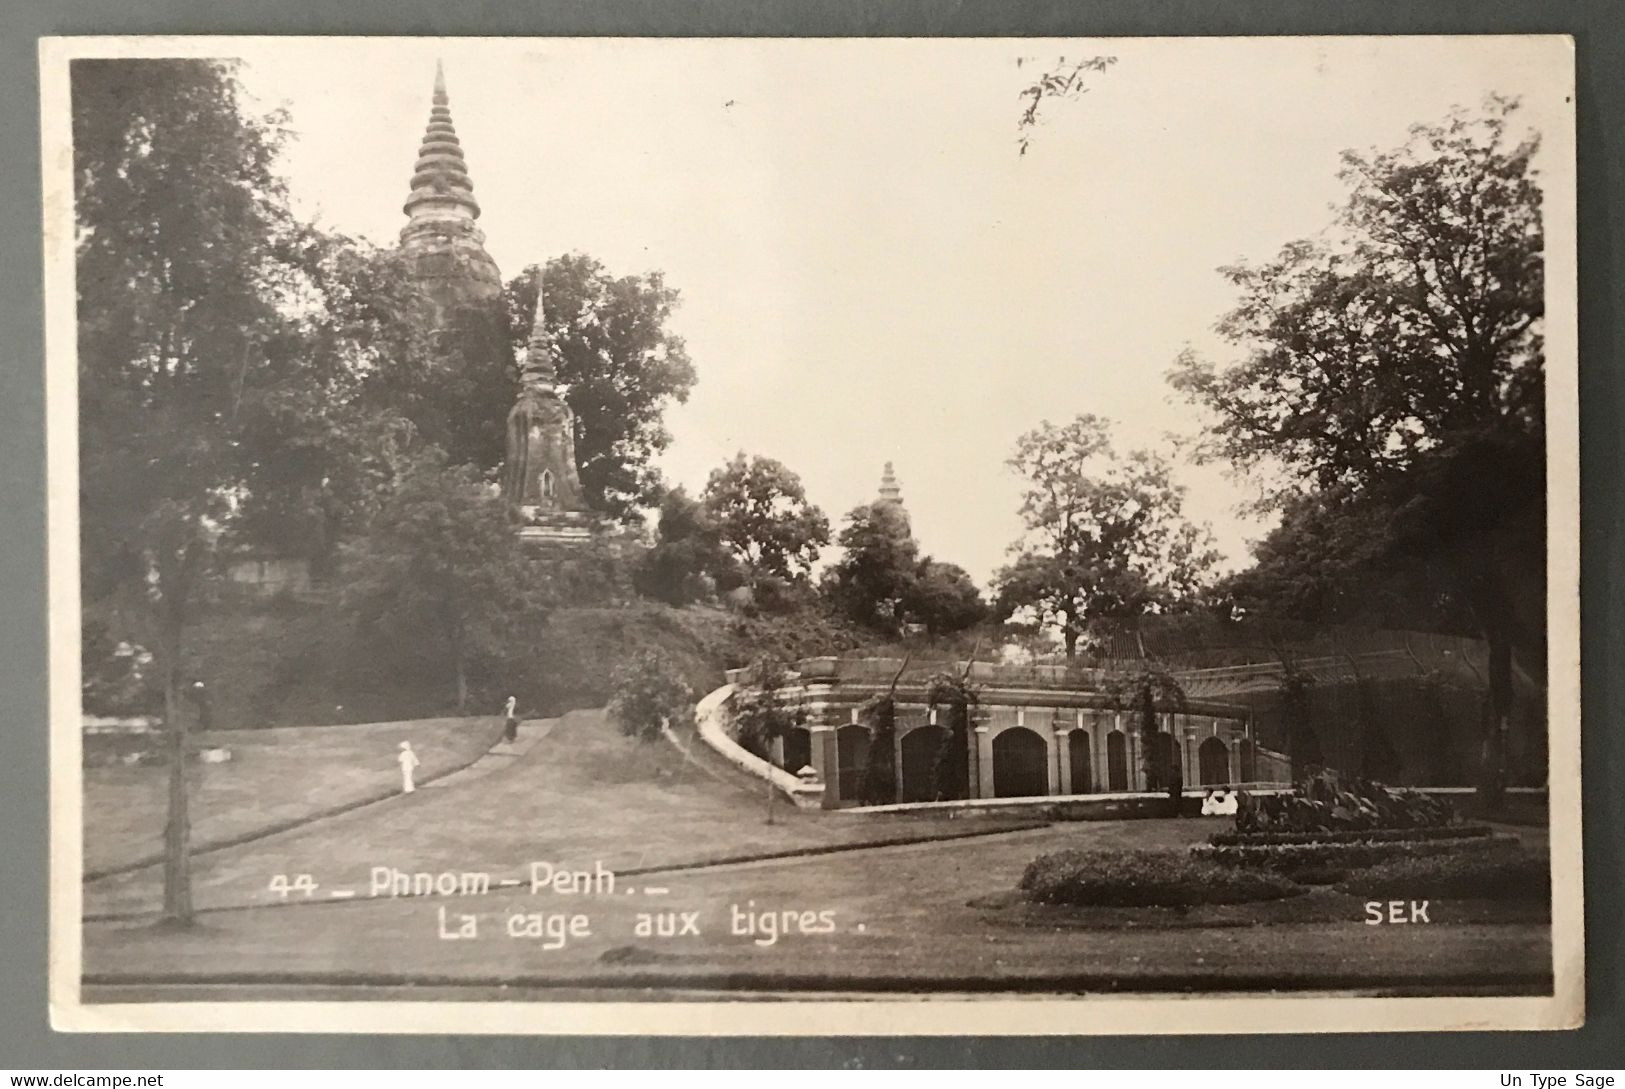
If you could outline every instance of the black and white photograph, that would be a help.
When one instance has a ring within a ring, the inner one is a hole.
[[[57,38],[42,41],[51,629],[51,1016],[59,1030],[717,1034],[1153,1034],[1573,1027],[1583,1022],[1574,49],[1563,36],[1083,39]]]

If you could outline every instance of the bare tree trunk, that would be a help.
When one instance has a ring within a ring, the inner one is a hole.
[[[1489,636],[1489,694],[1485,730],[1482,744],[1479,795],[1483,808],[1492,812],[1500,809],[1504,799],[1507,775],[1507,739],[1512,700],[1511,662],[1512,650],[1511,643],[1500,625],[1491,625]]]
[[[180,925],[190,925],[193,920],[189,849],[190,828],[187,771],[188,756],[187,729],[180,696],[180,634],[176,626],[166,623],[163,637],[165,720],[167,730],[169,777],[168,818],[165,833],[164,884],[164,919]]]
[[[460,715],[465,711],[468,699],[468,682],[463,639],[460,631],[454,629],[451,640],[451,650],[455,672],[456,708]]]

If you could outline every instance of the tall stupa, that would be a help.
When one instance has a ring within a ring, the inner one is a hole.
[[[499,306],[503,297],[499,268],[484,248],[485,236],[476,224],[480,212],[461,145],[452,121],[443,67],[437,62],[430,115],[410,182],[411,190],[403,209],[409,220],[400,233],[401,248],[418,284],[431,306],[430,325],[437,330],[451,327],[458,310]]]
[[[553,345],[545,323],[545,285],[538,270],[537,299],[532,328],[521,369],[521,390],[507,418],[507,451],[502,484],[504,495],[520,517],[522,539],[542,543],[587,540],[604,529],[603,519],[586,505],[575,453],[575,416],[559,390]]]

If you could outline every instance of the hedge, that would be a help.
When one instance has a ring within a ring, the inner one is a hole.
[[[1463,853],[1397,859],[1345,878],[1337,887],[1338,891],[1364,898],[1400,897],[1410,899],[1488,899],[1550,901],[1550,859],[1515,848],[1509,850]]]
[[[1328,843],[1385,842],[1463,839],[1485,837],[1493,835],[1493,829],[1485,824],[1400,829],[1365,829],[1313,832],[1242,832],[1230,831],[1214,833],[1207,841],[1214,846],[1253,846]]]
[[[1306,891],[1290,880],[1274,873],[1229,868],[1205,863],[1180,852],[1143,850],[1090,852],[1073,849],[1041,855],[1028,865],[1018,886],[1029,900],[1039,903],[1087,906],[1182,906],[1247,902],[1287,898]]]
[[[1196,860],[1241,869],[1259,869],[1288,874],[1309,870],[1333,871],[1373,866],[1398,859],[1487,851],[1516,841],[1515,837],[1503,835],[1476,835],[1468,838],[1376,841],[1281,843],[1257,845],[1225,845],[1199,844],[1192,847],[1190,853]]]

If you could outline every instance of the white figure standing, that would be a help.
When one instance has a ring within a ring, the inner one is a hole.
[[[515,696],[510,695],[506,702],[504,711],[505,719],[503,738],[504,742],[511,744],[516,741],[519,722],[516,713],[517,700]]]
[[[414,773],[420,762],[417,756],[410,746],[410,742],[402,740],[399,745],[400,751],[397,757],[401,772],[403,793],[411,793],[415,791]]]

